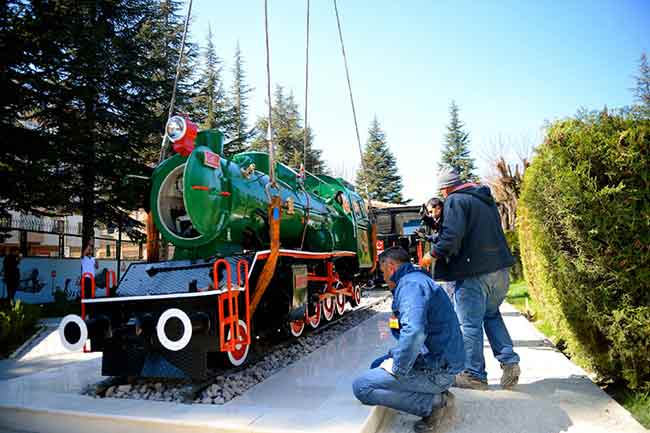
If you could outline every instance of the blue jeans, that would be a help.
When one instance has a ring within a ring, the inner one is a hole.
[[[427,368],[421,367],[416,364],[406,376],[396,377],[390,374],[381,368],[372,368],[356,379],[353,384],[353,391],[356,398],[366,405],[379,405],[388,407],[411,414],[422,417],[430,415],[433,407],[442,404],[441,393],[450,388],[454,380],[454,375],[446,373],[437,373]]]
[[[465,361],[465,371],[482,380],[487,380],[483,347],[483,328],[486,334],[495,358],[502,364],[513,364],[519,362],[519,356],[514,352],[512,340],[502,318],[499,308],[506,296],[509,285],[509,270],[505,268],[495,272],[457,281],[454,299],[456,312],[461,326],[466,356]]]

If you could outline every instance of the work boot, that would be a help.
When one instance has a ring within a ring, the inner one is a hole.
[[[463,372],[456,375],[455,380],[455,386],[459,388],[471,389],[478,390],[488,390],[488,385],[487,380],[483,380],[474,376],[467,372]]]
[[[441,395],[441,403],[432,407],[432,411],[430,415],[422,418],[414,424],[414,429],[415,433],[424,433],[437,431],[444,419],[450,417],[455,405],[455,397],[450,391],[444,391]]]
[[[512,364],[500,364],[503,371],[501,379],[501,386],[505,389],[510,389],[516,385],[517,385],[521,371],[519,365],[516,363]]]

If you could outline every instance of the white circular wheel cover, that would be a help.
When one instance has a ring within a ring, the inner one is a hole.
[[[59,335],[63,346],[70,351],[77,351],[81,350],[84,346],[86,342],[88,335],[88,330],[86,324],[83,319],[79,316],[74,314],[69,314],[63,318],[58,328]],[[78,342],[68,342],[65,337],[65,327],[70,324],[76,324],[79,328],[80,336]]]
[[[316,313],[312,316],[308,316],[308,311],[307,309],[306,316],[306,320],[312,329],[316,329],[319,325],[321,320],[322,310],[322,306],[320,302],[319,302],[315,304]]]
[[[361,292],[361,288],[357,285],[355,285],[353,290],[353,294],[355,301],[357,303],[357,307],[361,302],[361,298],[362,298]]]
[[[235,354],[232,352],[226,352],[229,361],[234,367],[241,366],[246,360],[249,352],[250,344],[246,344],[243,353],[241,353],[242,348],[242,344],[235,344]],[[241,340],[245,339],[245,335],[249,332],[248,331],[245,321],[240,319],[238,323],[239,323],[239,335]],[[228,332],[227,337],[228,341],[232,335],[232,328]],[[235,356],[238,355],[239,357]]]
[[[305,323],[302,319],[297,321],[290,321],[289,324],[289,329],[291,333],[294,337],[299,337],[303,332],[305,327]]]
[[[337,294],[336,299],[336,308],[337,312],[339,315],[343,315],[345,311],[346,301],[345,295],[341,294]]]
[[[158,338],[161,344],[167,349],[173,351],[179,351],[186,347],[190,341],[192,336],[192,324],[187,314],[181,310],[174,307],[163,312],[158,321],[156,329]],[[165,333],[165,325],[170,318],[177,318],[183,323],[183,334],[179,340],[175,341],[170,340]]]
[[[331,297],[327,297],[323,298],[322,302],[323,312],[323,317],[328,321],[332,320],[335,311],[334,298],[332,295]]]

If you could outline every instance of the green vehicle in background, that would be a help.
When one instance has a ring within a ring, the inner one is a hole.
[[[263,152],[243,152],[228,159],[223,156],[223,135],[217,130],[198,131],[194,124],[176,115],[167,124],[167,134],[173,142],[174,153],[158,165],[152,174],[150,202],[154,222],[162,237],[174,246],[173,261],[131,264],[111,298],[82,299],[83,314],[63,321],[60,330],[63,342],[73,350],[90,342],[90,351],[103,351],[102,375],[176,377],[204,377],[209,369],[222,362],[237,366],[245,363],[252,339],[276,329],[284,329],[297,338],[306,327],[317,328],[319,324],[345,312],[347,301],[355,308],[361,301],[361,283],[366,281],[376,263],[374,232],[364,201],[351,185],[342,179],[296,171],[281,163],[274,163],[275,183],[270,180],[271,171],[269,155]]]

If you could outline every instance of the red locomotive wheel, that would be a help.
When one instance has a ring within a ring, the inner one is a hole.
[[[298,321],[293,321],[289,322],[289,329],[291,333],[294,337],[298,337],[303,333],[305,326],[305,321],[303,320],[296,320]]]
[[[322,309],[323,317],[324,317],[326,321],[331,321],[334,315],[335,311],[335,299],[332,295],[322,299]]]
[[[345,311],[346,302],[346,298],[344,294],[337,294],[336,297],[336,310],[339,315],[343,315]]]
[[[351,283],[349,283],[352,290],[353,295],[350,299],[350,304],[353,308],[358,306],[361,302],[361,289],[359,285],[354,285]]]
[[[312,305],[314,312],[312,315],[309,315],[309,308],[307,311],[306,321],[311,327],[313,329],[317,328],[320,324],[322,311],[321,304],[320,302],[317,302]]]
[[[248,354],[250,346],[249,344],[236,344],[234,350],[227,353],[227,357],[229,362],[234,366],[238,366],[242,365],[246,361]],[[238,324],[239,340],[244,340],[248,332],[246,324],[243,320],[239,320]],[[232,331],[230,329],[227,336],[230,340]]]

